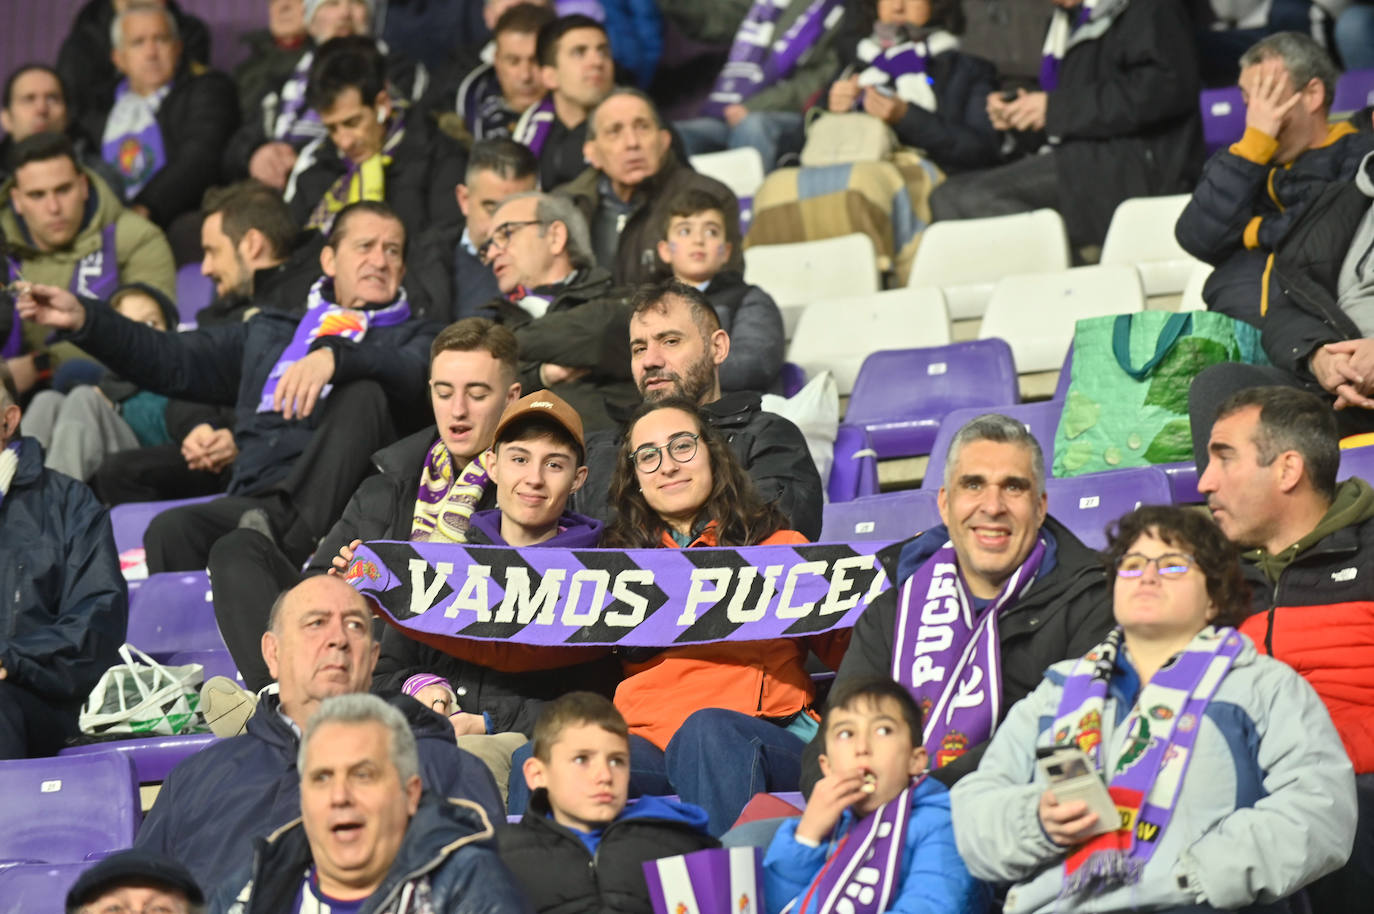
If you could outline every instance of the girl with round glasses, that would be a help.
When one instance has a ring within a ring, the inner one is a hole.
[[[975,877],[1012,884],[1004,909],[1007,914],[1056,911],[1289,911],[1281,900],[1344,863],[1353,843],[1356,813],[1352,767],[1322,703],[1300,674],[1256,650],[1233,626],[1248,614],[1249,603],[1236,549],[1205,515],[1182,507],[1149,506],[1124,516],[1111,537],[1106,559],[1116,572],[1113,606],[1117,627],[1085,657],[1052,665],[1037,690],[1010,710],[976,770],[951,791],[958,848]],[[1057,797],[1035,760],[1061,747],[1077,748],[1105,787],[1116,812],[1105,823],[1084,800]]]
[[[632,793],[675,793],[707,810],[712,834],[725,832],[754,792],[798,790],[802,750],[817,728],[813,684],[803,665],[809,646],[835,667],[849,637],[847,631],[838,636],[744,642],[736,641],[620,652],[626,676],[614,698],[631,729]],[[774,505],[764,502],[723,438],[705,422],[693,401],[670,398],[644,405],[631,420],[611,486],[611,503],[618,513],[601,540],[603,546],[621,548],[687,548],[806,543]]]

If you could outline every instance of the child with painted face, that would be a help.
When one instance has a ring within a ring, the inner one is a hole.
[[[947,787],[925,776],[928,759],[922,744],[922,711],[904,687],[889,678],[865,678],[843,683],[832,695],[820,727],[825,739],[820,764],[824,777],[815,785],[803,816],[782,824],[764,857],[765,894],[770,914],[789,908],[799,914],[835,911],[843,899],[854,911],[950,914],[987,911],[990,892],[969,874],[956,849]]]
[[[721,328],[729,335],[730,352],[718,367],[722,392],[745,390],[773,391],[784,359],[785,342],[782,315],[774,300],[762,288],[746,283],[738,270],[725,269],[732,256],[731,227],[726,224],[725,206],[710,193],[700,188],[686,188],[671,201],[663,228],[664,236],[657,247],[660,260],[677,280],[702,290],[715,311]]]

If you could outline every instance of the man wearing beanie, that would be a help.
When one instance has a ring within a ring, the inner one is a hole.
[[[156,912],[168,911],[172,914],[200,914],[204,909],[203,893],[190,873],[179,863],[142,850],[126,850],[107,857],[82,873],[66,896],[65,911],[69,914],[101,914],[109,910]]]

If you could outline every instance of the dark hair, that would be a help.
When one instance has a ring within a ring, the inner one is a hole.
[[[1250,587],[1243,577],[1238,547],[1204,514],[1191,508],[1169,505],[1141,506],[1116,521],[1108,531],[1108,546],[1104,556],[1109,573],[1115,574],[1116,565],[1142,535],[1149,534],[1171,546],[1189,552],[1206,579],[1207,594],[1218,611],[1213,621],[1217,625],[1237,625],[1250,615]]]
[[[498,450],[500,445],[514,442],[544,438],[550,439],[558,445],[566,447],[574,457],[579,468],[586,463],[583,448],[563,425],[548,417],[535,414],[526,416],[516,420],[503,427],[493,443],[493,450]]]
[[[962,34],[966,26],[966,19],[961,0],[929,0],[930,16],[925,29],[942,29],[954,34]],[[855,28],[858,35],[865,37],[872,33],[877,21],[877,0],[861,0],[855,6]]]
[[[249,229],[255,229],[263,235],[275,259],[284,261],[290,252],[299,232],[299,228],[280,192],[254,179],[248,179],[228,186],[211,188],[205,193],[202,204],[202,219],[218,213],[222,218],[221,230],[233,245],[237,246]]]
[[[610,700],[599,694],[587,691],[575,691],[566,694],[544,705],[534,726],[532,741],[533,756],[546,763],[550,760],[552,747],[567,727],[578,725],[594,725],[625,739],[628,745],[629,731],[624,717]]]
[[[500,363],[508,375],[509,383],[513,383],[518,373],[518,342],[511,330],[486,318],[471,317],[460,320],[445,327],[434,339],[431,346],[430,358],[431,364],[442,352],[484,350]]]
[[[2,107],[8,109],[12,104],[14,87],[19,78],[31,72],[43,72],[53,77],[58,83],[65,103],[69,94],[65,82],[57,70],[47,64],[31,62],[22,65],[10,73],[4,84],[3,93],[3,103]]]
[[[387,203],[380,201],[362,200],[347,205],[338,212],[326,240],[326,245],[336,251],[347,234],[347,225],[355,215],[367,213],[391,220],[402,226],[404,238],[404,223],[396,212]]]
[[[528,147],[508,138],[495,138],[476,141],[470,150],[463,181],[469,185],[478,172],[489,171],[508,181],[536,177],[538,169],[538,161]]]
[[[76,169],[81,171],[72,141],[66,134],[48,131],[34,134],[14,144],[10,151],[6,164],[11,175],[23,167],[34,162],[46,161],[62,157],[68,158]]]
[[[687,304],[693,321],[704,337],[708,337],[722,326],[718,314],[709,300],[701,290],[673,278],[657,282],[643,284],[636,291],[631,300],[630,307],[630,319],[651,310],[662,314],[668,311],[670,298],[680,299]]]
[[[319,113],[331,108],[339,96],[350,88],[358,90],[363,106],[373,106],[378,95],[386,89],[386,61],[378,49],[374,37],[356,35],[333,38],[325,42],[319,49],[310,70],[307,92],[307,104]]]
[[[923,716],[920,706],[905,687],[888,676],[864,676],[839,682],[829,695],[820,723],[823,751],[827,751],[827,728],[834,711],[849,710],[862,701],[876,704],[884,698],[890,698],[899,705],[902,718],[909,728],[912,748],[923,746]]]
[[[1290,450],[1298,453],[1303,460],[1306,475],[1314,489],[1329,501],[1334,499],[1340,460],[1339,433],[1333,410],[1328,402],[1314,394],[1297,388],[1281,386],[1265,386],[1244,389],[1229,396],[1218,408],[1216,419],[1221,420],[1250,407],[1260,407],[1259,421],[1253,441],[1257,449],[1259,466],[1268,466],[1281,454]]]
[[[641,404],[627,425],[612,478],[609,500],[616,513],[601,542],[603,547],[624,548],[654,548],[662,545],[662,537],[668,528],[662,518],[650,507],[642,494],[631,458],[632,431],[639,420],[658,410],[676,409],[693,418],[700,445],[706,448],[712,474],[712,485],[706,501],[693,520],[693,531],[712,521],[717,524],[717,544],[721,546],[754,546],[788,525],[787,519],[773,503],[764,501],[755,488],[753,482],[722,436],[711,426],[695,402],[679,397],[669,397],[662,400]]]
[[[699,186],[688,186],[677,193],[669,201],[661,227],[662,237],[666,240],[673,219],[691,217],[712,210],[720,212],[724,224],[727,205],[714,194]],[[730,233],[729,225],[723,225],[729,237]]]
[[[556,19],[557,15],[550,7],[531,3],[519,3],[506,9],[498,18],[492,30],[493,39],[507,32],[538,35],[544,26]]]
[[[566,33],[579,29],[596,29],[609,37],[603,24],[583,14],[573,14],[557,18],[545,24],[539,31],[536,44],[539,65],[551,67],[555,66],[559,44]]]

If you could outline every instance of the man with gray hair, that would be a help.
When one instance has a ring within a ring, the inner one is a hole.
[[[506,198],[492,217],[493,227],[483,253],[508,301],[496,300],[497,319],[512,328],[519,344],[521,368],[518,378],[523,390],[550,389],[565,399],[581,416],[586,430],[615,427],[609,410],[629,409],[640,399],[631,378],[628,342],[628,295],[614,286],[609,271],[594,264],[586,221],[568,198],[529,191]]]
[[[112,58],[122,77],[110,105],[84,115],[88,134],[100,139],[103,158],[122,176],[128,206],[166,230],[182,214],[191,214],[185,230],[193,260],[199,238],[198,206],[206,190],[218,181],[217,161],[239,121],[239,110],[233,81],[225,74],[191,67],[183,58],[176,18],[164,5],[148,0],[130,0],[111,22]]]
[[[942,525],[926,530],[901,546],[895,587],[882,595],[860,616],[835,683],[868,676],[890,676],[904,685],[924,708],[948,713],[927,713],[925,740],[933,776],[948,786],[975,769],[1005,711],[1039,685],[1046,667],[1059,660],[1083,655],[1114,625],[1105,570],[1097,554],[1047,513],[1044,458],[1038,442],[1018,420],[994,413],[974,418],[955,434],[948,452],[938,502]],[[810,745],[804,758],[803,789],[808,791],[818,778],[819,739]]]
[[[591,227],[592,247],[597,263],[612,271],[616,283],[637,284],[655,279],[663,270],[657,251],[671,207],[680,193],[689,189],[701,189],[720,202],[727,238],[733,249],[725,269],[743,270],[739,226],[738,203],[733,193],[719,181],[697,173],[672,149],[672,139],[651,99],[637,88],[617,87],[589,114],[584,155],[590,166],[556,191],[571,197]]]
[[[1273,251],[1308,204],[1330,185],[1351,182],[1362,158],[1374,148],[1374,135],[1358,131],[1352,121],[1327,122],[1339,71],[1325,50],[1308,35],[1285,31],[1262,39],[1242,55],[1239,83],[1246,106],[1246,130],[1240,141],[1212,155],[1175,229],[1177,240],[1188,252],[1215,267],[1202,292],[1209,308],[1258,325],[1267,309],[1268,291],[1261,282]]]
[[[530,910],[495,851],[493,825],[480,806],[465,800],[445,800],[423,792],[414,737],[403,714],[373,695],[351,694],[325,699],[306,725],[297,756],[301,818],[272,834],[254,855],[251,866],[226,879],[211,902],[212,914],[243,914],[250,911],[297,912],[360,910],[421,914],[475,914],[492,911],[521,912]]]

